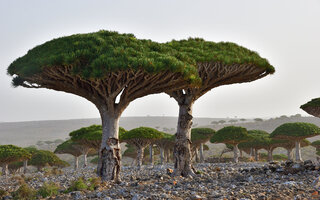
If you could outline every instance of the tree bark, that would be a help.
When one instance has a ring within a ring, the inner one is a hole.
[[[153,144],[150,144],[149,147],[150,163],[150,165],[153,165],[154,163],[153,150]]]
[[[190,148],[191,142],[191,138],[192,114],[192,110],[193,102],[189,99],[188,99],[184,97],[182,98],[184,99],[177,103],[179,103],[179,113],[177,129],[175,144],[174,149],[174,159],[175,165],[174,163],[175,170],[174,175],[178,176],[182,176],[186,177],[190,175],[195,175],[191,165],[191,152]]]
[[[268,162],[272,162],[273,160],[273,154],[272,156],[273,150],[272,149],[268,149],[267,153],[268,151]]]
[[[137,150],[137,165],[138,169],[141,169],[142,163],[143,161],[144,147],[139,146]]]
[[[237,163],[239,162],[239,153],[238,144],[235,144],[234,147],[234,162]]]
[[[28,160],[24,160],[26,161],[23,161],[23,172],[24,174],[27,173],[28,169],[27,171],[27,166]]]
[[[293,161],[292,149],[290,148],[287,149],[287,154],[288,160]]]
[[[170,163],[170,153],[171,153],[169,148],[166,152],[166,163]]]
[[[84,154],[84,166],[82,167],[86,168],[87,166],[87,154]]]
[[[8,164],[3,164],[2,167],[2,175],[4,176],[8,176]]]
[[[241,150],[239,150],[240,154],[240,158],[244,157],[243,156],[243,151]]]
[[[106,110],[108,109],[103,107],[99,109],[102,121],[102,138],[101,145],[99,153],[99,161],[97,171],[98,176],[100,176],[102,181],[109,181],[114,180],[112,181],[120,182],[120,168],[121,156],[118,133],[119,131],[119,121],[120,115],[111,114],[113,112]]]
[[[199,150],[200,156],[200,162],[203,163],[204,163],[204,159],[203,150],[203,143],[201,143],[200,146],[200,152]]]
[[[74,156],[74,170],[77,170],[79,165],[79,157],[78,156]]]
[[[164,161],[164,150],[161,146],[160,148],[160,164],[163,165]]]
[[[259,161],[259,156],[258,149],[254,149],[255,159],[255,161]]]
[[[252,146],[250,149],[250,157],[254,157],[254,152]]]
[[[198,164],[199,162],[199,152],[198,148],[195,148],[195,160]]]
[[[298,162],[302,162],[301,151],[300,145],[300,141],[296,141],[295,143],[296,147],[296,161]]]

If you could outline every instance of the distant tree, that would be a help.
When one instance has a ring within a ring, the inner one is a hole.
[[[191,140],[192,144],[191,145],[192,149],[195,153],[196,156],[199,149],[200,151],[200,162],[204,162],[203,150],[204,152],[203,145],[207,142],[208,142],[215,132],[216,131],[210,128],[193,128],[191,131]],[[197,162],[199,161],[196,158]]]
[[[292,150],[296,147],[296,142],[293,140],[282,140],[282,143],[279,144],[279,147],[285,148],[287,151],[287,156],[288,160],[294,161],[293,160]],[[311,144],[307,139],[303,139],[300,143],[300,146],[301,148],[311,145]]]
[[[24,149],[23,148],[12,145],[0,145],[0,165],[2,165],[2,175],[8,176],[8,166],[10,163],[27,160],[30,159],[31,155]]]
[[[90,150],[90,148],[84,145],[82,145],[69,139],[69,140],[66,141],[57,146],[54,152],[54,153],[59,154],[70,154],[74,156],[75,157],[74,168],[76,170],[78,169],[79,163],[79,156],[84,155],[84,167],[88,166],[87,165],[87,156]]]
[[[242,122],[246,121],[246,119],[242,118],[239,120]]]
[[[53,153],[54,152],[43,150],[37,150],[32,156],[30,160],[29,159],[29,164],[38,168],[39,172],[43,167],[48,166],[55,166],[62,167],[66,165],[66,163]]]
[[[221,124],[223,124],[227,122],[224,120],[219,120],[221,121],[217,121]]]
[[[100,150],[100,160],[98,166],[97,173],[104,181],[111,180],[119,180],[119,167],[121,157],[118,134],[119,120],[122,113],[131,102],[146,95],[185,88],[191,85],[196,85],[200,82],[194,60],[187,56],[183,50],[178,51],[169,44],[162,44],[149,40],[137,39],[133,34],[121,34],[105,30],[93,33],[77,34],[52,40],[29,50],[27,54],[15,60],[8,68],[8,72],[13,78],[13,85],[29,88],[46,88],[71,93],[82,97],[93,103],[98,109],[101,117],[103,129],[103,135]],[[254,58],[257,56],[249,56]]]
[[[219,123],[218,121],[211,121],[211,124],[216,125],[220,124]]]
[[[234,119],[230,119],[232,120],[227,121],[232,124],[238,122],[238,120]]]
[[[102,137],[102,126],[100,125],[92,125],[90,126],[81,128],[76,130],[69,133],[69,135],[71,138],[71,140],[80,144],[86,146],[90,148],[93,148],[97,150],[100,148]],[[126,131],[124,128],[120,127],[119,128],[118,133],[120,134],[119,135]]]
[[[317,141],[313,141],[311,144],[311,146],[315,147],[317,151],[320,151],[320,140],[315,140]]]
[[[238,144],[242,142],[244,142],[250,140],[251,138],[248,133],[246,129],[242,127],[228,126],[229,127],[225,127],[219,130],[214,134],[210,140],[210,142],[215,143],[223,143],[233,145],[234,153],[234,162],[236,163],[238,162],[239,154]]]
[[[144,149],[149,145],[156,141],[155,140],[163,138],[163,133],[155,129],[147,127],[139,127],[126,132],[120,135],[120,141],[123,142],[134,145],[137,149],[137,164],[138,168],[141,168],[142,164],[143,156]]]
[[[301,154],[300,142],[304,139],[306,138],[315,136],[320,134],[320,128],[317,126],[313,124],[309,123],[295,122],[297,123],[287,123],[283,124],[278,127],[271,133],[271,137],[277,139],[291,140],[295,141],[296,147],[296,161],[302,161]]]
[[[315,98],[310,101],[300,106],[300,108],[309,114],[314,116],[316,117],[320,117],[320,98]]]
[[[160,150],[160,164],[163,165],[166,160],[165,157],[165,155],[168,155],[168,153],[164,153],[167,151],[171,149],[173,149],[174,146],[175,136],[170,134],[164,133],[162,138],[156,140],[155,143],[159,148]]]
[[[254,121],[258,122],[262,122],[264,120],[260,118],[255,118]]]

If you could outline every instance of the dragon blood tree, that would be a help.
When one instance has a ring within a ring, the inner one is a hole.
[[[88,147],[75,142],[69,139],[57,146],[54,152],[56,154],[69,154],[73,155],[75,159],[74,162],[74,169],[77,170],[79,165],[79,156],[88,154],[90,150]],[[87,166],[87,160],[85,157],[84,163],[85,161],[84,166]]]
[[[92,125],[88,127],[84,127],[74,131],[72,131],[69,135],[71,138],[71,140],[83,146],[92,149],[97,150],[99,149],[101,145],[102,135],[102,126],[100,125]],[[84,162],[85,168],[87,165],[87,157],[89,152],[85,153],[84,154]],[[124,128],[120,127],[119,128],[118,133],[120,134],[126,131]]]
[[[308,123],[298,122],[294,122],[296,123],[287,123],[283,124],[278,127],[271,133],[270,137],[277,139],[290,140],[294,141],[295,142],[296,152],[296,161],[302,161],[300,144],[302,140],[306,138],[315,136],[320,134],[320,128],[314,124]]]
[[[225,127],[219,130],[211,137],[210,142],[213,143],[222,143],[229,144],[233,146],[234,154],[234,162],[236,163],[238,162],[239,154],[238,144],[251,140],[252,138],[248,133],[246,129],[242,127],[228,126],[229,127]]]
[[[139,127],[126,132],[120,135],[120,140],[121,142],[125,142],[128,144],[134,145],[137,149],[137,164],[138,168],[141,168],[144,153],[144,149],[158,139],[164,138],[163,137],[163,133],[155,129],[147,127]]]
[[[266,76],[266,75],[274,73],[274,67],[270,65],[266,59],[262,58],[255,52],[249,50],[234,43],[224,42],[217,43],[206,41],[202,39],[191,39],[178,41],[167,42],[167,44],[178,51],[186,52],[188,59],[197,66],[199,75],[202,80],[201,86],[192,88],[191,87],[172,91],[166,91],[168,95],[176,100],[179,106],[179,113],[176,137],[176,142],[174,150],[175,164],[175,175],[181,176],[193,175],[194,173],[191,166],[191,154],[190,150],[191,138],[190,134],[192,125],[192,107],[196,100],[212,89],[224,85],[239,83],[250,82]]]
[[[32,156],[30,160],[29,159],[29,164],[33,166],[37,167],[38,171],[41,171],[43,167],[48,166],[55,166],[62,167],[68,164],[63,161],[56,155],[53,152],[45,150],[37,150]]]
[[[204,151],[203,146],[206,142],[208,142],[215,132],[216,131],[210,128],[193,128],[191,131],[191,143],[192,141],[191,147],[195,152],[197,156],[198,149],[199,151],[200,149],[200,161],[201,163],[205,161],[204,160],[203,151]]]
[[[8,165],[8,168],[10,172],[17,172],[22,166],[23,168],[23,173],[27,173],[28,160],[23,160],[25,161],[19,161],[13,162]],[[33,154],[37,151],[36,147],[31,146],[23,148],[30,154],[30,158],[31,158]]]
[[[160,163],[162,166],[165,160],[165,156],[164,154],[165,150],[169,150],[170,149],[174,146],[175,136],[170,134],[164,133],[163,132],[163,137],[161,139],[157,139],[154,143],[159,147],[160,151]]]
[[[13,85],[29,88],[46,88],[74,94],[82,97],[93,103],[99,111],[102,122],[102,139],[99,154],[99,161],[97,172],[103,181],[112,180],[119,181],[120,163],[121,158],[119,140],[119,119],[122,113],[131,101],[146,95],[181,89],[193,84],[198,85],[201,81],[198,75],[196,67],[183,52],[178,52],[166,44],[157,43],[150,40],[141,40],[130,34],[120,34],[116,32],[104,31],[85,34],[78,34],[51,40],[28,51],[26,55],[15,60],[8,68],[8,74],[13,76]]]
[[[283,148],[287,150],[287,156],[288,160],[294,161],[293,160],[293,156],[292,151],[295,147],[295,141],[291,140],[280,140],[283,141],[279,144],[278,145]],[[311,144],[307,139],[303,139],[302,141],[301,139],[300,146],[301,148],[311,145]]]
[[[320,98],[317,98],[313,99],[305,104],[301,105],[300,108],[309,114],[314,116],[316,117],[320,117]]]
[[[0,145],[0,164],[2,167],[2,175],[8,176],[8,166],[10,163],[27,160],[30,159],[31,155],[24,149],[23,148],[12,145]]]
[[[316,151],[320,151],[320,140],[316,140],[317,141],[313,141],[311,144],[311,146],[315,147],[316,149]]]

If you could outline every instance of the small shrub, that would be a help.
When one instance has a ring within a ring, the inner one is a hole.
[[[8,194],[6,190],[0,189],[0,198],[1,198],[7,195]]]
[[[280,161],[283,160],[287,160],[287,156],[283,154],[275,154],[274,156],[273,154],[273,159],[276,160]]]
[[[79,179],[73,182],[72,183],[70,187],[66,190],[66,194],[67,193],[74,191],[83,191],[88,189],[88,187],[84,181],[83,178],[79,178]]]
[[[63,171],[62,170],[57,168],[58,167],[54,167],[51,171],[53,175],[62,175],[63,173]]]
[[[35,190],[31,188],[26,184],[22,184],[17,191],[16,191],[12,193],[13,199],[18,200],[32,200],[36,198],[36,194]]]
[[[58,194],[59,192],[59,186],[54,183],[44,183],[44,184],[37,192],[37,194],[43,197],[44,198],[53,196]]]
[[[15,176],[10,179],[13,181],[19,182],[17,183],[20,185],[21,185],[26,183],[24,178],[21,176]]]
[[[101,179],[98,177],[92,177],[94,178],[89,178],[88,183],[88,190],[92,191],[96,189],[101,183]]]

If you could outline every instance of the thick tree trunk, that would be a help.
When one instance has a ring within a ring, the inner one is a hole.
[[[240,158],[244,157],[243,156],[243,151],[241,150],[239,150],[240,154]]]
[[[234,146],[234,162],[237,163],[239,162],[239,153],[238,144],[237,144],[235,145]]]
[[[259,156],[258,149],[254,149],[255,159],[255,161],[259,161]]]
[[[78,156],[74,156],[74,170],[77,170],[79,165],[79,157]]]
[[[8,164],[3,164],[2,167],[2,175],[4,176],[8,176]]]
[[[200,162],[203,163],[204,163],[204,159],[203,150],[203,145],[201,142],[199,151],[200,155]]]
[[[169,163],[170,163],[170,153],[171,153],[169,148],[166,152],[166,162]]]
[[[195,160],[198,164],[199,162],[199,152],[198,148],[195,148]]]
[[[298,162],[302,162],[301,151],[300,145],[300,141],[296,141],[295,143],[296,147],[296,161]]]
[[[164,161],[164,149],[162,148],[160,148],[160,164],[163,165]]]
[[[28,169],[27,171],[27,165],[28,161],[26,160],[24,161],[23,162],[23,172],[24,174],[27,173]]]
[[[137,165],[138,169],[140,169],[142,165],[144,153],[144,147],[140,147],[142,146],[138,147],[137,152]]]
[[[99,161],[97,171],[98,176],[100,176],[102,181],[110,181],[112,180],[117,182],[121,181],[120,178],[120,169],[121,155],[119,141],[118,137],[119,127],[119,115],[112,114],[108,113],[106,108],[99,109],[102,121],[102,138],[100,150],[99,155]]]
[[[153,145],[152,143],[149,147],[150,163],[150,165],[153,165],[154,163],[153,150]]]
[[[287,154],[288,160],[293,161],[293,158],[292,149],[288,148],[287,150]]]
[[[273,150],[272,149],[268,149],[267,153],[268,151],[268,162],[272,162],[273,161],[273,157],[272,153],[273,155]]]
[[[254,157],[254,152],[252,146],[250,149],[250,157]]]
[[[195,175],[191,165],[191,149],[190,151],[191,138],[192,114],[192,110],[193,102],[190,100],[187,101],[185,97],[184,100],[181,104],[179,101],[179,113],[177,129],[176,138],[174,149],[174,159],[175,165],[174,163],[175,170],[174,174],[177,176],[183,175],[182,176],[186,177],[189,175]]]
[[[84,154],[84,166],[82,167],[86,168],[87,166],[87,154]]]

